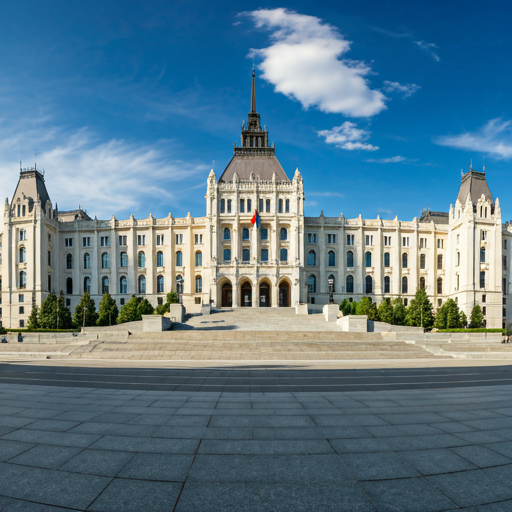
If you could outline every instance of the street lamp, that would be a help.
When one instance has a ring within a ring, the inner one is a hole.
[[[182,275],[178,275],[176,278],[177,290],[178,297],[178,301],[181,305],[182,303],[183,283],[184,281]]]
[[[334,304],[334,300],[333,296],[334,290],[334,279],[331,277],[329,277],[327,281],[328,285],[329,295],[329,304]]]

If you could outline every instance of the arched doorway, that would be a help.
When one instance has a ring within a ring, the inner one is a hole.
[[[279,284],[279,307],[289,307],[290,305],[290,289],[289,284],[285,281],[284,281]]]
[[[241,289],[241,304],[239,304],[243,307],[251,307],[252,305],[252,286],[250,282],[246,281],[242,284]]]
[[[271,298],[270,287],[269,283],[265,282],[261,282],[259,288],[259,307],[270,307],[271,305]]]
[[[222,294],[221,301],[222,307],[232,307],[232,287],[231,283],[225,283],[222,287]]]

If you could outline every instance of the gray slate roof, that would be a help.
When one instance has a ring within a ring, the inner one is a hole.
[[[464,205],[469,194],[472,203],[476,204],[483,193],[484,197],[494,205],[494,201],[489,189],[486,179],[485,173],[471,170],[462,176],[460,190],[457,199]]]
[[[32,198],[34,202],[37,201],[37,196],[40,195],[41,205],[44,210],[46,205],[46,203],[50,198],[46,188],[43,175],[39,171],[32,169],[33,170],[21,171],[20,176],[13,198],[14,202],[18,197],[22,198],[24,193],[27,198]]]
[[[218,181],[231,182],[236,171],[239,180],[244,181],[250,181],[253,174],[261,180],[271,180],[275,172],[277,181],[290,181],[287,176],[281,165],[274,154],[253,154],[249,155],[234,155]]]

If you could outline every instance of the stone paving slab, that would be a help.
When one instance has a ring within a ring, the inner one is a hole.
[[[499,512],[512,510],[512,432],[510,427],[512,386],[383,391],[254,393],[155,391],[0,384],[0,425],[8,429],[0,432],[0,512],[104,511],[280,511],[446,511]]]

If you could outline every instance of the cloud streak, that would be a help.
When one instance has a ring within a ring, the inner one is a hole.
[[[375,151],[380,148],[366,142],[370,136],[370,132],[357,128],[355,123],[347,121],[340,126],[336,126],[329,130],[322,130],[317,132],[319,137],[324,137],[327,144],[333,144],[339,148],[351,151],[354,150]]]
[[[415,84],[401,84],[397,82],[384,81],[384,90],[389,93],[396,92],[401,93],[404,98],[409,97],[418,91],[421,87]]]
[[[373,163],[399,163],[407,161],[408,159],[402,156],[397,155],[397,156],[385,158],[375,159],[367,159],[366,162]]]
[[[437,53],[437,49],[439,48],[436,44],[423,41],[414,41],[415,44],[422,50],[428,54],[437,62],[441,60],[438,54]]]
[[[313,16],[304,15],[282,8],[276,9],[263,9],[242,13],[253,21],[256,27],[270,31],[272,44],[266,48],[251,50],[251,55],[262,59],[259,69],[263,72],[263,78],[274,85],[276,91],[300,102],[305,109],[315,107],[324,113],[337,113],[354,117],[372,117],[386,108],[385,102],[386,98],[381,91],[371,89],[366,76],[370,74],[371,68],[363,62],[344,58],[350,49],[351,42],[345,39],[336,28]]]
[[[509,160],[512,156],[512,121],[499,118],[489,120],[485,125],[475,132],[467,132],[453,136],[441,136],[433,140],[436,144],[469,151],[475,151],[488,154],[498,159]]]

